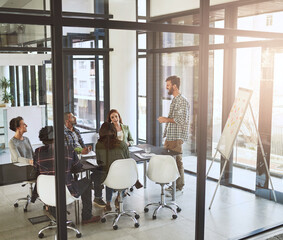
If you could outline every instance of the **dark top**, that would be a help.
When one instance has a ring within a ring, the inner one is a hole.
[[[34,166],[37,170],[38,175],[40,174],[51,175],[55,175],[55,157],[54,152],[55,154],[54,144],[49,144],[51,145],[46,145],[38,148],[35,150],[34,159]],[[65,147],[65,162],[66,166],[65,175],[65,179],[66,185],[73,196],[77,197],[81,196],[78,193],[78,187],[77,183],[74,179],[72,173],[75,173],[81,171],[82,167],[82,165],[79,161],[77,155],[73,149],[66,146]]]
[[[96,145],[96,157],[98,165],[100,166],[103,171],[105,171],[105,178],[110,166],[115,160],[130,158],[130,156],[127,144],[125,142],[121,141],[120,140],[119,146],[118,144],[115,148],[107,150],[104,145],[103,143],[99,142]]]

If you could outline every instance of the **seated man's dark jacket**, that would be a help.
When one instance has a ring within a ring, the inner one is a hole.
[[[54,144],[50,144],[38,148],[35,150],[34,159],[34,166],[37,170],[37,174],[54,175],[55,175],[55,153]],[[74,180],[72,172],[73,173],[79,172],[82,168],[82,164],[79,161],[77,155],[73,149],[67,146],[65,146],[65,179],[66,185],[73,196],[77,197],[81,196],[78,193],[78,187],[77,182]]]

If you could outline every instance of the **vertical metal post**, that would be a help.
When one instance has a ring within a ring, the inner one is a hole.
[[[62,43],[62,0],[51,0],[51,15],[53,23],[52,27],[52,57],[53,79],[52,83],[53,89],[53,106],[55,146],[55,168],[56,190],[56,203],[57,231],[58,239],[63,240],[67,240],[66,215],[66,202],[65,179],[65,170],[64,151],[61,150],[64,149],[64,134],[63,127],[64,123],[63,119],[64,107],[64,95],[63,66]]]
[[[200,0],[200,17],[201,23],[200,27],[202,32],[200,36],[200,50],[199,57],[200,55],[199,68],[198,93],[198,105],[197,132],[197,183],[196,206],[195,235],[195,240],[204,240],[205,220],[205,192],[206,168],[207,134],[207,119],[208,89],[208,64],[209,48],[208,50],[209,38],[208,32],[209,26],[209,10],[210,0]]]

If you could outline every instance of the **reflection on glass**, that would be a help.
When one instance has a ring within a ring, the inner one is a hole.
[[[144,140],[146,140],[146,130],[145,132],[146,126],[146,97],[138,97],[138,109],[139,113],[138,118],[138,127],[139,131],[138,133],[139,139]]]
[[[73,73],[74,95],[74,114],[76,115],[78,124],[92,128],[96,127],[96,102],[95,79],[95,65],[94,60],[79,59],[77,60],[73,59]]]
[[[103,48],[104,44],[105,33],[104,29],[83,28],[68,27],[64,27],[63,30],[63,35],[66,40],[65,42],[64,40],[64,47],[69,48]]]
[[[42,25],[38,25],[16,24],[7,24],[3,23],[1,24],[0,25],[0,47],[41,47],[45,46],[47,41],[50,41],[50,27],[47,27]]]
[[[283,74],[283,70],[282,65],[283,57],[282,48],[277,48],[279,49],[275,49],[274,62],[274,76],[273,95],[272,118],[272,126],[271,143],[270,168],[272,172],[276,172],[282,176],[283,174],[283,129],[283,104],[282,106],[283,98],[283,80],[282,82]]]
[[[212,91],[213,91],[213,109],[212,113],[213,115],[212,120],[213,118],[212,129],[212,139],[211,150],[208,152],[211,152],[211,155],[206,156],[209,157],[213,157],[215,153],[217,145],[221,135],[222,129],[222,107],[223,101],[222,103],[223,93],[223,65],[224,51],[222,50],[214,50],[212,55],[211,53],[210,55],[213,59],[211,62],[210,60],[211,66],[209,67],[213,69],[213,79],[210,79],[210,82],[213,82],[214,84]],[[208,131],[210,132],[209,128]],[[208,94],[211,95],[211,93]],[[221,156],[216,156],[219,157]]]
[[[270,32],[283,32],[282,27],[283,11],[282,13],[283,5],[283,1],[276,1],[270,0],[272,1],[265,1],[265,2],[248,5],[243,6],[238,8],[238,29],[247,30],[252,30]],[[282,11],[277,11],[280,10]]]
[[[166,48],[173,47],[191,46],[198,45],[199,43],[199,38],[198,34],[191,34],[175,33],[171,33],[163,32],[165,33],[161,33],[160,43],[162,47]]]
[[[249,89],[254,90],[250,102],[252,107],[256,122],[258,122],[259,106],[260,75],[261,69],[261,48],[246,48],[244,49],[237,49],[236,68],[236,81],[235,96],[240,87]],[[243,165],[255,167],[256,166],[257,152],[257,140],[256,131],[250,110],[248,109],[245,115],[239,132],[236,141],[234,148],[234,162]]]

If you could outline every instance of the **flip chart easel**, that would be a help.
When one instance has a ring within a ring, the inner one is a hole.
[[[226,166],[232,152],[234,143],[238,133],[244,117],[248,107],[249,106],[252,116],[254,125],[256,130],[259,143],[262,155],[264,160],[265,166],[273,192],[274,200],[277,201],[275,193],[267,163],[262,143],[256,123],[255,119],[250,103],[251,96],[252,94],[252,90],[241,88],[239,88],[238,92],[230,112],[224,128],[216,149],[215,153],[209,168],[206,177],[207,177],[210,171],[216,157],[217,152],[219,152],[225,161],[222,169],[220,175],[219,179],[210,204],[208,209],[211,209],[212,204],[218,188]]]

